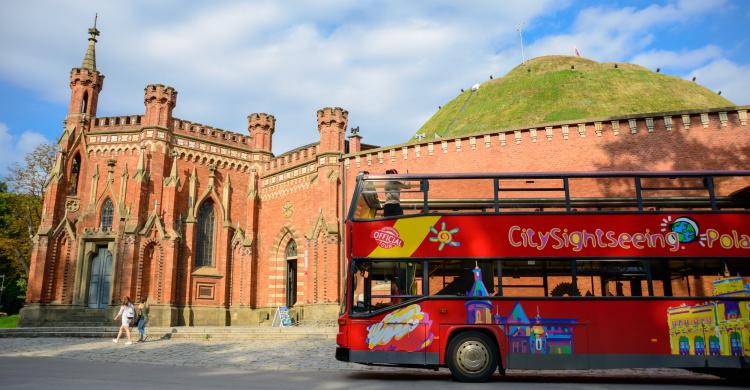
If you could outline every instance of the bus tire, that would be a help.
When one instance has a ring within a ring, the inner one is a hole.
[[[446,356],[446,362],[455,380],[462,382],[485,382],[490,378],[498,367],[499,363],[499,354],[498,349],[492,339],[483,333],[475,331],[467,331],[459,334],[452,339],[448,345]]]

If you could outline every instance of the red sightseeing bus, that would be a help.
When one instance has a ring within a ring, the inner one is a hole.
[[[677,367],[729,376],[747,374],[750,350],[750,171],[706,171],[698,172],[645,172],[418,175],[359,175],[346,224],[347,279],[338,327],[336,358],[341,361],[369,364],[435,368],[447,366],[458,381],[486,381],[497,369],[503,375],[506,369],[577,369]]]

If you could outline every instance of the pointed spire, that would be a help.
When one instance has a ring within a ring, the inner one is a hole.
[[[145,170],[145,162],[146,146],[141,144],[140,149],[140,153],[137,165],[135,174],[133,178],[137,181],[146,181],[148,176]]]
[[[179,181],[177,164],[179,156],[179,152],[172,150],[172,165],[170,173],[170,176],[164,179],[164,187],[179,187]]]
[[[96,24],[98,16],[96,13],[95,17],[94,26],[88,30],[89,35],[88,41],[89,41],[87,50],[83,59],[81,68],[96,71],[95,43],[97,42],[96,37],[100,34],[98,29],[96,28]]]

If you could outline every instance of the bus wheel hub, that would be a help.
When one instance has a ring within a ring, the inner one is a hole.
[[[489,353],[483,344],[472,341],[467,341],[459,346],[458,351],[458,363],[465,371],[476,372],[483,370],[487,365],[489,361]]]

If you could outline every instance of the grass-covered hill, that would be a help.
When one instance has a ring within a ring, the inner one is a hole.
[[[514,127],[528,126],[560,121],[620,116],[630,114],[735,106],[732,102],[696,83],[671,76],[654,72],[638,65],[619,63],[600,63],[583,58],[564,56],[546,56],[536,58],[516,67],[503,77],[484,82],[475,93],[468,88],[436,112],[417,132],[425,134],[428,140],[434,138],[434,134],[443,137]]]

